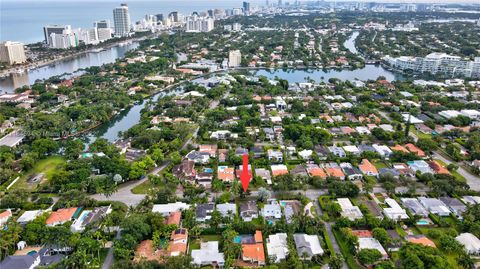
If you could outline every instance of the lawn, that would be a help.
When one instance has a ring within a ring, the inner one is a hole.
[[[152,188],[156,188],[156,186],[152,184],[153,183],[149,180],[147,180],[145,181],[139,185],[135,187],[130,191],[135,194],[148,194],[149,192]]]
[[[52,176],[59,166],[63,165],[65,162],[64,158],[60,156],[52,156],[45,159],[38,161],[33,168],[21,176],[19,180],[15,184],[12,188],[19,189],[24,189],[30,191],[34,191],[39,185],[44,183],[48,180],[50,180]],[[42,181],[35,183],[29,183],[28,180],[31,177],[36,174],[41,174],[39,173],[44,173],[44,178]]]
[[[200,246],[201,242],[216,241],[221,241],[221,236],[219,235],[202,235],[197,239],[191,240],[189,243],[189,253],[191,253],[191,251],[196,249],[200,249]]]
[[[458,180],[462,182],[466,182],[466,179],[456,171],[450,171],[451,174]],[[436,161],[440,164],[445,167],[447,167],[447,164],[444,162],[438,159],[435,159],[435,161]]]

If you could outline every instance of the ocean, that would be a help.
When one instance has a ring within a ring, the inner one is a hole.
[[[0,0],[0,41],[10,40],[15,41],[19,41],[27,44],[44,40],[43,31],[43,26],[50,24],[68,24],[75,28],[92,28],[95,20],[109,19],[113,24],[113,9],[123,3],[128,3],[132,23],[141,19],[147,14],[158,14],[162,13],[165,15],[173,11],[177,11],[183,14],[187,15],[194,11],[204,11],[215,8],[226,9],[237,7],[242,7],[242,0],[136,0],[125,1],[103,0],[98,1],[86,0],[66,0],[62,1],[40,0]],[[251,6],[260,5],[265,1],[256,0],[251,2]]]

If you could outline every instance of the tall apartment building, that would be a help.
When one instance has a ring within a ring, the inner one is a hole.
[[[51,33],[48,38],[48,42],[47,42],[50,48],[63,49],[67,49],[73,47],[77,47],[79,42],[78,35],[78,30],[76,34],[68,24],[61,33]]]
[[[130,26],[131,24],[129,10],[127,4],[121,4],[121,6],[116,8],[113,10],[114,22],[114,31],[116,36],[125,36],[129,34],[130,30]]]
[[[27,60],[26,59],[24,48],[24,45],[19,42],[8,41],[0,43],[0,62],[4,62],[9,64],[10,65],[23,63]]]
[[[195,16],[190,16],[186,18],[186,31],[189,32],[209,32],[213,30],[214,28],[214,19],[209,17],[201,17],[194,15]]]
[[[72,27],[69,25],[48,25],[43,27],[44,31],[45,42],[49,45],[50,45],[49,40],[51,34],[53,33],[58,34],[62,34],[64,30],[65,30]]]
[[[248,15],[250,12],[250,3],[245,1],[244,3],[243,1],[243,10],[246,15]]]
[[[108,20],[102,20],[94,22],[94,28],[104,29],[109,28],[110,28],[110,21]]]
[[[228,66],[231,67],[236,67],[240,66],[241,62],[241,52],[238,50],[233,50],[229,51],[229,61]]]
[[[480,58],[476,57],[474,61],[464,60],[458,56],[454,56],[443,53],[432,53],[424,57],[419,57],[403,56],[395,58],[387,56],[383,60],[394,68],[402,70],[410,70],[421,73],[426,73],[436,74],[438,73],[450,75],[458,75],[468,77],[480,77],[479,72]]]

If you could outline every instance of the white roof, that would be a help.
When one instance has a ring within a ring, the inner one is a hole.
[[[191,255],[194,264],[201,265],[205,265],[214,263],[221,264],[223,265],[224,261],[224,254],[219,252],[218,248],[219,242],[217,241],[210,241],[208,242],[202,242],[199,249],[192,250]]]
[[[365,249],[376,249],[384,256],[388,256],[387,252],[385,250],[377,239],[373,238],[361,237],[359,239],[358,237],[359,247],[360,250]]]
[[[324,251],[321,246],[320,243],[319,239],[317,235],[297,234],[294,235],[295,242],[297,246],[297,251],[299,246],[300,247],[308,247],[312,253],[312,255],[323,255]],[[305,246],[301,245],[298,244],[301,242],[297,242],[297,237],[302,238],[304,239],[302,240],[306,242]],[[299,255],[300,257],[300,252]]]
[[[455,238],[458,242],[464,246],[468,254],[476,254],[480,253],[480,240],[474,235],[470,233],[463,233],[461,234]]]
[[[385,208],[383,209],[386,216],[391,219],[395,220],[402,219],[407,219],[409,218],[407,212],[406,214],[406,210],[400,207],[400,206],[395,200],[390,198],[386,198],[385,201],[386,204],[390,206],[389,208]]]
[[[343,146],[344,151],[352,153],[360,153],[360,151],[357,146],[353,145],[349,145],[347,146]]]
[[[222,203],[224,204],[219,204],[216,206],[217,210],[218,211],[224,216],[228,215],[228,214],[230,210],[233,215],[237,214],[236,213],[236,204],[232,203]]]
[[[456,117],[460,115],[461,115],[461,113],[457,111],[453,110],[444,110],[446,111],[442,111],[438,113],[439,115],[444,117],[448,119]]]
[[[34,220],[34,219],[42,214],[42,210],[31,210],[29,211],[25,211],[17,220],[18,223],[26,223]]]
[[[275,234],[269,235],[266,245],[269,256],[274,257],[275,257],[275,262],[279,262],[284,259],[285,259],[288,254],[287,234],[285,233],[279,233]]]
[[[418,118],[408,113],[403,113],[402,115],[404,122],[408,122],[410,119],[410,123],[413,124],[419,124],[424,122],[425,121],[421,120]]]
[[[286,165],[282,164],[278,164],[274,165],[271,165],[271,169],[272,171],[283,170],[287,170],[288,172],[288,169]]]
[[[190,205],[187,204],[182,202],[175,202],[177,203],[161,204],[155,204],[152,209],[152,212],[157,213],[159,213],[163,215],[167,215],[171,213],[172,212],[180,211],[181,210],[185,210],[190,208]]]

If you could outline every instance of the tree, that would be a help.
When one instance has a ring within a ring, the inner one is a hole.
[[[45,138],[41,138],[34,141],[33,140],[32,147],[32,151],[37,152],[39,156],[43,156],[49,154],[55,153],[59,150],[59,146],[57,142],[51,139]]]
[[[418,147],[425,151],[432,151],[437,149],[438,147],[438,143],[432,139],[430,138],[419,138],[416,144],[417,144]]]
[[[372,230],[374,238],[378,240],[383,246],[386,246],[389,242],[390,244],[391,239],[387,231],[383,228],[377,227],[379,228],[375,228]]]
[[[357,257],[360,263],[364,265],[369,265],[373,264],[381,259],[383,256],[378,249],[363,249],[358,252]]]
[[[267,201],[270,197],[270,193],[266,188],[262,187],[258,189],[258,200],[262,202],[263,202]]]
[[[328,264],[331,269],[341,269],[343,266],[344,260],[343,256],[339,253],[338,254],[334,254],[331,256]]]

